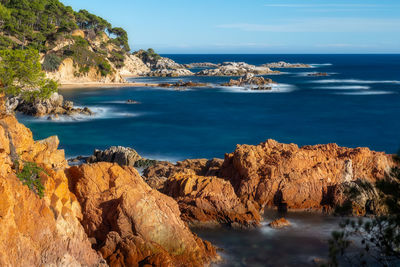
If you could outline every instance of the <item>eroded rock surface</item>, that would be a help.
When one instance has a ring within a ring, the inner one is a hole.
[[[57,149],[59,143],[58,138],[52,137],[45,140],[34,142],[31,131],[18,122],[15,117],[8,115],[0,115],[0,226],[2,233],[0,237],[0,266],[100,266],[105,265],[105,261],[93,250],[85,232],[79,220],[82,216],[80,205],[76,198],[68,189],[68,180],[63,170],[67,165],[64,155],[64,151]],[[44,170],[40,175],[41,182],[44,186],[44,196],[42,200],[16,177],[16,160],[23,162],[34,162]]]
[[[196,75],[201,76],[243,76],[247,74],[247,73],[251,73],[257,75],[263,75],[267,74],[280,73],[277,71],[272,71],[270,68],[266,67],[258,67],[254,65],[250,65],[246,63],[242,62],[226,62],[221,64],[220,64],[218,68],[210,69],[206,69],[196,73]]]
[[[233,153],[226,155],[224,163],[218,175],[231,182],[239,198],[252,200],[258,203],[260,209],[267,207],[279,207],[285,209],[316,210],[324,210],[329,211],[335,203],[335,188],[340,185],[361,179],[371,183],[383,178],[393,163],[390,155],[372,151],[367,148],[357,148],[353,149],[341,147],[334,144],[298,147],[294,144],[282,144],[273,140],[269,140],[256,146],[242,145],[237,147]]]
[[[257,77],[252,73],[247,73],[246,75],[242,77],[237,80],[232,79],[227,83],[222,84],[222,86],[234,86],[247,87],[253,90],[270,90],[272,89],[271,84],[276,84],[272,79],[261,77]]]
[[[96,163],[98,164],[85,165],[70,168],[67,173],[70,178],[70,187],[77,197],[82,206],[83,212],[82,223],[90,238],[95,239],[95,246],[111,266],[137,266],[145,264],[154,264],[158,266],[202,266],[217,256],[212,245],[193,235],[187,226],[180,218],[180,212],[176,201],[149,187],[143,180],[134,168],[110,163]]]

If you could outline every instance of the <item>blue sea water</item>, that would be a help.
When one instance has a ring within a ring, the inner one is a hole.
[[[141,155],[158,159],[179,160],[189,158],[201,158],[224,157],[224,153],[234,151],[236,144],[257,144],[271,138],[283,142],[302,145],[326,143],[337,143],[342,146],[354,147],[367,146],[374,150],[395,153],[400,147],[400,55],[166,55],[180,63],[207,62],[242,61],[257,65],[281,60],[293,63],[299,62],[313,64],[313,69],[281,69],[282,74],[267,76],[280,84],[270,92],[259,92],[249,91],[239,88],[224,88],[217,85],[228,81],[231,77],[142,78],[131,79],[135,81],[158,82],[188,80],[211,83],[210,87],[179,91],[171,89],[151,88],[74,89],[60,90],[65,97],[80,106],[88,106],[98,112],[94,118],[63,119],[57,122],[20,116],[21,121],[31,128],[36,138],[44,138],[51,135],[59,135],[61,142],[61,147],[65,149],[67,156],[88,155],[96,148],[102,149],[114,145],[134,147]],[[310,77],[306,75],[311,72],[328,72],[330,77]],[[127,99],[133,99],[142,103],[138,105],[124,104]]]

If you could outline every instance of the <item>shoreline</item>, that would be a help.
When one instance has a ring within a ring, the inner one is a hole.
[[[81,83],[64,83],[60,84],[59,89],[69,89],[90,88],[106,88],[125,87],[155,87],[159,86],[159,84],[151,83],[113,83],[93,82],[85,82]]]

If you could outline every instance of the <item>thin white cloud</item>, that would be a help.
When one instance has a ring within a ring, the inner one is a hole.
[[[341,8],[367,8],[380,7],[381,5],[361,4],[265,4],[265,6],[270,7],[274,7],[293,8],[319,8],[324,7],[324,8],[328,7]]]
[[[217,25],[217,28],[230,29],[235,29],[250,32],[400,32],[400,19],[387,19],[353,18],[321,18],[309,19],[289,20],[285,22],[281,21],[273,21],[269,24],[262,24],[240,23]]]

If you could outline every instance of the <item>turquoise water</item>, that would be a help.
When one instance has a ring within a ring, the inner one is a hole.
[[[65,149],[67,156],[88,155],[96,148],[102,149],[113,145],[132,146],[142,155],[154,158],[176,160],[191,158],[200,158],[223,157],[224,153],[234,151],[236,144],[257,144],[271,138],[283,142],[291,142],[302,145],[334,142],[347,147],[367,146],[375,150],[395,153],[400,147],[400,55],[168,55],[180,63],[203,62],[244,61],[251,64],[260,64],[281,60],[314,64],[314,69],[282,69],[283,74],[267,76],[281,84],[271,92],[254,92],[236,88],[224,88],[216,85],[228,81],[231,77],[186,77],[181,79],[211,83],[210,87],[179,91],[155,88],[128,88],[60,90],[64,96],[78,105],[93,108],[98,114],[92,118],[64,119],[58,122],[34,119],[20,116],[21,121],[31,128],[36,138],[44,138],[51,135],[59,135],[61,142],[61,147]],[[132,80],[151,82],[164,81],[172,82],[179,80],[175,78],[140,78]],[[330,77],[308,77],[307,72],[328,72]],[[129,105],[124,103],[128,98],[142,102],[138,105]]]

